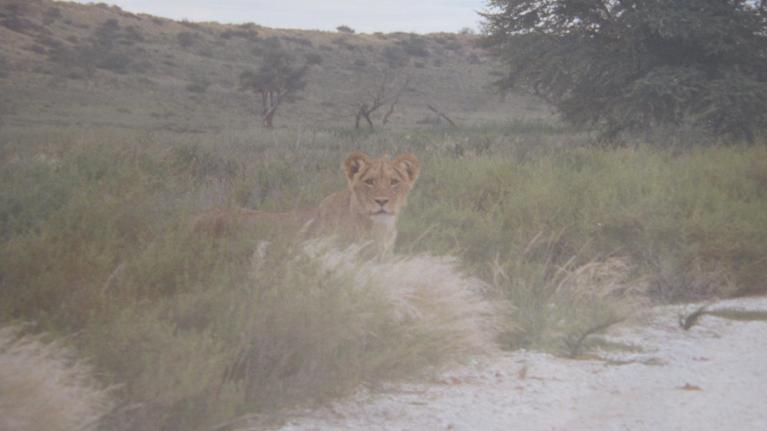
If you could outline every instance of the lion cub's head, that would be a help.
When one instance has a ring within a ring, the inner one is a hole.
[[[343,166],[352,196],[352,207],[355,212],[368,217],[374,222],[387,224],[395,222],[401,209],[405,205],[407,196],[419,175],[419,163],[416,157],[411,154],[402,155],[392,160],[385,156],[378,158],[371,158],[365,154],[358,152],[353,152],[345,160]]]

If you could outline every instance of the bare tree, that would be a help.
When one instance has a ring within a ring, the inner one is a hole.
[[[361,121],[365,120],[370,128],[374,128],[374,123],[371,116],[381,108],[388,105],[389,107],[382,120],[382,124],[387,124],[397,105],[401,95],[409,85],[410,77],[406,77],[398,82],[397,76],[391,71],[387,70],[383,75],[374,90],[363,96],[364,102],[359,104],[355,114],[355,129],[359,129]]]
[[[273,119],[280,105],[286,101],[290,101],[295,94],[306,87],[305,78],[310,66],[307,64],[295,65],[295,59],[286,51],[279,47],[272,47],[262,54],[263,63],[258,71],[246,70],[240,76],[240,86],[242,90],[251,91],[260,95],[262,104],[262,125],[267,128],[273,128]]]

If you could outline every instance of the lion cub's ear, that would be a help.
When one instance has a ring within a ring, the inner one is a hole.
[[[355,175],[361,171],[364,167],[370,163],[369,157],[365,154],[360,152],[354,151],[348,155],[344,162],[343,167],[346,175],[349,181],[352,181]]]
[[[395,168],[399,170],[406,175],[411,183],[415,182],[419,174],[420,168],[420,164],[418,160],[414,155],[411,154],[399,155],[395,160],[393,164]]]

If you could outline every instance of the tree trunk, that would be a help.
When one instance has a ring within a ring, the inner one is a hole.
[[[355,129],[360,129],[360,121],[363,117],[365,119],[371,129],[375,128],[374,127],[373,123],[370,116],[374,109],[368,109],[367,105],[363,104],[360,108],[355,116]]]
[[[283,90],[282,92],[270,91],[266,91],[264,96],[266,101],[265,106],[265,110],[262,116],[262,121],[263,127],[269,129],[273,128],[273,119],[281,102],[283,98],[288,92],[288,90]]]
[[[268,129],[272,129],[273,127],[273,119],[278,107],[278,105],[271,107],[263,116],[262,121],[263,126]]]

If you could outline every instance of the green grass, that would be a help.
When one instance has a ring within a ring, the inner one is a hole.
[[[767,312],[750,310],[726,309],[721,309],[717,310],[713,310],[706,313],[716,317],[733,320],[742,321],[767,321]]]
[[[93,363],[105,384],[120,384],[114,395],[122,404],[111,417],[115,429],[202,430],[247,413],[273,413],[302,404],[326,401],[363,385],[416,375],[494,348],[533,348],[575,356],[592,346],[596,333],[630,314],[639,305],[766,291],[762,271],[767,253],[767,151],[764,147],[708,146],[683,152],[642,145],[632,148],[601,149],[588,146],[589,136],[556,124],[519,122],[453,130],[355,131],[331,129],[224,132],[216,135],[46,128],[2,130],[0,143],[0,321],[27,320],[58,337],[76,334],[75,344]],[[422,162],[422,173],[400,221],[396,258],[381,262],[366,261],[353,253],[323,249],[313,256],[286,234],[269,227],[216,239],[189,230],[192,217],[216,206],[241,206],[270,210],[310,206],[345,184],[339,165],[345,154],[355,148],[374,154],[414,152]],[[264,256],[253,252],[268,240]]]

